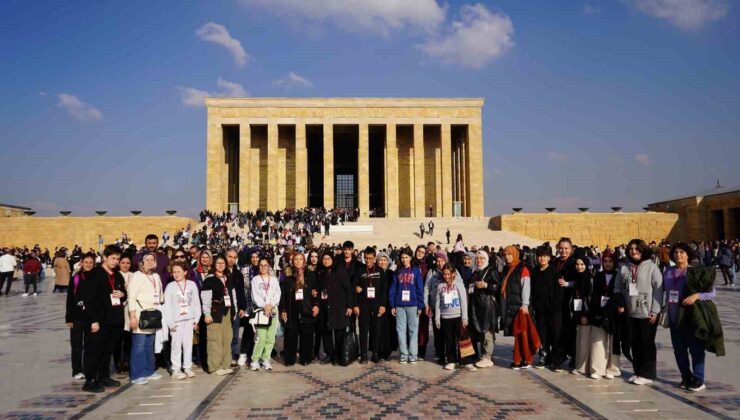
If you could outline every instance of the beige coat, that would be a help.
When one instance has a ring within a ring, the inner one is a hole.
[[[70,275],[71,271],[69,263],[66,258],[62,257],[58,257],[54,259],[53,268],[55,276],[55,285],[60,286],[68,286],[70,281]]]

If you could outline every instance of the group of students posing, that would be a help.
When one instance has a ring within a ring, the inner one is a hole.
[[[379,362],[398,350],[400,364],[414,364],[425,358],[430,340],[438,363],[450,370],[460,367],[472,370],[494,366],[494,343],[497,332],[514,337],[512,369],[546,368],[562,373],[566,364],[572,373],[611,380],[620,375],[619,360],[623,353],[632,363],[635,373],[628,381],[640,386],[656,379],[656,334],[661,312],[665,314],[682,380],[680,387],[697,391],[704,388],[704,350],[724,354],[714,298],[713,273],[689,265],[691,249],[680,242],[671,249],[675,265],[662,272],[650,259],[650,249],[641,239],[629,242],[626,260],[618,262],[609,250],[602,254],[599,271],[589,268],[589,258],[564,237],[558,243],[555,258],[548,244],[536,249],[536,264],[528,265],[520,261],[518,247],[505,247],[503,271],[499,272],[485,250],[449,255],[441,250],[431,254],[425,246],[401,249],[398,261],[392,261],[389,255],[368,246],[358,259],[351,241],[344,242],[341,252],[295,252],[288,258],[289,264],[277,278],[268,259],[253,251],[245,265],[239,266],[237,249],[214,256],[204,249],[191,266],[184,250],[176,251],[163,282],[157,268],[159,254],[146,249],[132,259],[115,246],[105,247],[101,264],[94,268],[94,256],[86,255],[68,290],[67,320],[71,333],[73,375],[86,381],[83,390],[95,393],[121,384],[109,377],[110,355],[130,358],[130,378],[135,385],[162,378],[155,370],[154,358],[169,338],[171,373],[176,380],[195,376],[192,367],[194,358],[209,374],[232,374],[234,366],[249,364],[250,370],[270,370],[278,328],[285,338],[281,357],[285,365],[307,365],[320,358],[322,363],[338,364],[347,332],[359,331],[359,363]],[[161,313],[161,327],[139,328],[142,316],[150,320],[153,311]],[[132,262],[137,262],[138,271],[131,273]]]

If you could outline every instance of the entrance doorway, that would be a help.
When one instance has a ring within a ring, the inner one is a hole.
[[[357,182],[358,170],[358,161],[359,127],[356,125],[334,125],[334,164],[335,176],[334,181],[335,201],[335,208],[341,208],[354,209],[358,207],[358,186]]]

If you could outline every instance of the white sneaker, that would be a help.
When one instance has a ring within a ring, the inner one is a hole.
[[[23,292],[22,297],[28,297],[28,293],[24,293]]]
[[[153,374],[146,378],[146,379],[151,380],[158,380],[162,378],[162,375],[156,372],[153,373]]]
[[[447,363],[444,367],[445,370],[454,370],[455,368],[455,364],[453,363]]]
[[[633,383],[637,385],[647,385],[652,383],[653,381],[647,378],[639,377],[637,377],[634,381]]]
[[[83,380],[85,379],[85,375],[83,373],[79,373],[75,375],[72,377],[76,380]]]
[[[627,381],[627,382],[631,383],[635,383],[634,382],[637,378],[637,376],[636,375],[632,375]]]
[[[604,378],[610,380],[612,380],[616,377],[613,375],[608,373],[604,375]]]
[[[475,367],[481,368],[485,368],[492,367],[494,366],[493,362],[489,359],[484,359],[475,363]]]
[[[147,378],[138,378],[133,380],[130,382],[136,385],[144,385],[148,384],[148,382]]]
[[[269,360],[263,362],[263,368],[268,371],[273,370],[271,363]]]
[[[173,379],[177,380],[181,380],[186,378],[187,377],[186,374],[178,370],[179,371],[174,372],[172,376]]]
[[[38,295],[37,291],[36,293],[35,291],[33,294],[34,297]]]
[[[221,369],[219,369],[211,373],[212,375],[221,376],[225,375],[227,374],[225,370]]]
[[[237,363],[238,366],[245,366],[247,359],[247,355],[243,353],[239,356]]]
[[[465,368],[469,371],[473,372],[478,370],[477,367],[472,364],[467,364],[469,365],[465,365]]]
[[[595,373],[593,373],[589,375],[590,378],[595,380],[599,380],[601,377],[601,376]]]
[[[225,375],[226,374],[232,374],[234,372],[233,369],[229,368],[227,369],[223,369]]]
[[[250,370],[253,371],[258,371],[260,368],[260,366],[258,362],[254,361],[250,364]]]
[[[196,375],[190,368],[184,370],[185,375],[189,378],[193,378],[197,376]]]

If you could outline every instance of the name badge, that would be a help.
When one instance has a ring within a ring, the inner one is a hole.
[[[112,306],[121,306],[121,302],[120,298],[117,298],[113,296],[113,294],[110,295],[111,299],[111,302]]]
[[[679,291],[677,290],[670,290],[669,293],[669,298],[668,303],[677,304],[679,300]]]
[[[232,303],[231,302],[231,298],[229,295],[225,295],[224,298],[224,306],[228,308],[231,307]]]
[[[601,306],[602,308],[605,307],[609,300],[609,297],[607,296],[601,296]]]
[[[410,302],[410,290],[402,290],[402,296],[401,298],[402,302]]]
[[[583,300],[581,299],[574,299],[573,302],[574,311],[578,312],[583,310]]]
[[[295,300],[298,301],[302,301],[304,298],[304,290],[302,289],[297,289],[295,293]]]
[[[328,300],[328,292],[326,290],[322,290],[321,293],[321,299],[324,300]]]
[[[454,299],[458,297],[457,292],[458,291],[452,290],[454,291],[450,291],[443,294],[443,302],[445,305],[449,305],[453,304]]]
[[[468,287],[468,294],[473,294],[475,289],[474,283],[470,283]]]
[[[368,287],[367,290],[367,298],[370,299],[374,299],[375,297],[375,287]]]
[[[187,315],[189,312],[189,308],[187,303],[180,303],[179,306],[179,314],[182,315]]]
[[[638,296],[638,291],[635,283],[630,282],[629,285],[629,296]]]

